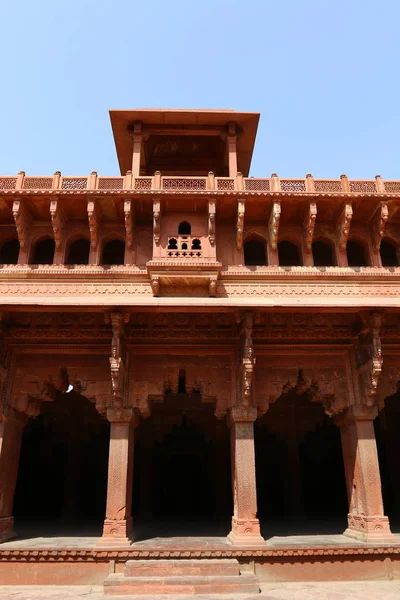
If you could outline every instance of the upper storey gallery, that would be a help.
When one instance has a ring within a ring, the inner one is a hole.
[[[254,267],[397,267],[400,263],[400,181],[384,181],[378,176],[372,181],[349,180],[344,174],[338,179],[315,179],[309,174],[303,179],[280,179],[275,174],[267,178],[248,177],[259,117],[259,113],[239,113],[232,110],[216,111],[160,110],[116,110],[109,112],[122,176],[100,177],[94,172],[87,176],[28,176],[22,171],[16,176],[0,176],[0,263],[4,265],[119,265],[134,266],[152,273],[159,268],[166,271],[184,267],[218,273],[235,268],[263,271]]]

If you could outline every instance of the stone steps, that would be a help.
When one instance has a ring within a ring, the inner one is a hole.
[[[150,560],[126,561],[124,573],[108,575],[104,583],[104,594],[110,594],[131,596],[156,595],[185,595],[189,596],[203,594],[259,594],[260,590],[257,576],[252,573],[246,572],[241,575],[239,564],[236,559],[201,559],[197,560]]]

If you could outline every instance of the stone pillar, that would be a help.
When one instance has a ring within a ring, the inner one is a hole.
[[[231,409],[231,451],[234,512],[232,519],[232,529],[227,538],[234,544],[252,546],[265,544],[265,540],[261,537],[259,523],[257,516],[256,480],[255,465],[254,430],[254,422],[257,416],[257,409],[253,406],[235,407]]]
[[[110,429],[110,440],[106,511],[106,517],[104,522],[103,535],[97,543],[101,545],[112,546],[130,545],[132,540],[132,518],[131,514],[132,500],[133,461],[135,416],[132,409],[123,410],[121,415],[113,409],[108,409],[107,417],[111,424]]]
[[[26,415],[9,408],[6,416],[0,415],[0,542],[14,537],[13,526],[13,516],[12,516],[14,496],[17,478],[20,452],[23,429],[27,421]]]
[[[379,466],[373,421],[377,414],[377,408],[364,408],[360,406],[351,407],[344,413],[336,417],[335,421],[340,428],[347,489],[349,503],[348,526],[344,534],[350,537],[366,542],[393,542],[395,538],[391,532],[388,518],[384,514]]]

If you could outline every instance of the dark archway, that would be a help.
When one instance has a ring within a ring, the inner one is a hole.
[[[382,266],[387,267],[395,267],[399,266],[399,259],[397,250],[394,244],[390,241],[386,239],[382,239],[380,247],[380,254]]]
[[[20,244],[18,238],[13,239],[9,240],[3,244],[0,250],[0,264],[18,264],[19,253],[20,249]]]
[[[279,266],[302,266],[302,263],[298,247],[290,241],[284,240],[278,243],[278,248]]]
[[[346,527],[346,518],[348,506],[340,434],[339,430],[326,415],[323,408],[320,404],[309,401],[307,394],[299,396],[294,391],[283,395],[271,406],[266,414],[255,423],[256,466],[258,510],[263,537],[270,537],[276,535],[294,535],[342,533]]]
[[[32,257],[30,264],[43,265],[49,265],[53,264],[54,258],[55,247],[55,243],[53,239],[49,237],[47,237],[39,241],[38,241],[34,247]]]
[[[266,247],[265,242],[258,240],[254,239],[245,242],[243,247],[244,251],[244,262],[245,266],[267,266],[266,251]]]
[[[322,240],[318,240],[312,243],[312,249],[314,266],[320,267],[329,266],[335,266],[336,264],[334,257],[333,248],[331,244]]]
[[[347,258],[349,267],[362,267],[368,266],[367,254],[364,245],[354,240],[349,240],[347,243],[346,250]]]
[[[118,239],[114,239],[105,243],[103,247],[101,265],[125,265],[125,243]]]
[[[180,223],[178,227],[178,235],[191,235],[191,225],[189,222],[185,221],[184,221]]]
[[[67,254],[66,265],[89,265],[90,241],[84,238],[80,238],[70,244]]]
[[[105,512],[108,460],[109,436],[109,422],[99,415],[94,405],[82,396],[73,391],[65,394],[59,392],[54,401],[42,403],[40,415],[35,419],[30,419],[24,431],[23,435],[14,506],[14,513],[17,533],[36,533],[40,535],[55,533],[67,533],[101,535]],[[34,529],[40,522],[40,528]]]

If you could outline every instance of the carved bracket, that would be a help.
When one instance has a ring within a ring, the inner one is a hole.
[[[338,228],[338,239],[340,250],[344,252],[346,250],[347,242],[350,230],[351,220],[352,220],[353,212],[352,206],[350,203],[346,203],[343,207],[343,209],[338,221],[337,230]]]
[[[65,219],[59,200],[52,200],[50,203],[50,213],[55,243],[56,249],[58,250],[62,247],[63,239],[63,231],[65,223]]]
[[[268,226],[269,236],[270,247],[274,250],[278,249],[277,248],[279,234],[279,230],[281,210],[281,205],[279,201],[274,201],[272,208]]]
[[[89,225],[90,238],[91,248],[96,250],[98,242],[98,231],[99,227],[98,218],[97,206],[94,200],[89,200],[87,204],[88,221]]]
[[[305,248],[306,252],[310,253],[312,248],[312,244],[314,233],[317,214],[317,206],[315,202],[310,202],[308,211],[305,218],[304,225],[305,244]]]
[[[254,320],[253,312],[247,310],[242,317],[240,331],[240,339],[238,379],[238,393],[237,404],[240,406],[248,406],[252,404],[252,385],[255,360],[253,353],[253,341],[252,337]]]
[[[245,204],[245,200],[238,200],[237,207],[237,225],[236,242],[237,250],[241,251],[243,248],[243,240],[244,226]]]
[[[122,412],[126,405],[125,393],[126,389],[126,369],[125,365],[126,357],[126,346],[124,320],[123,314],[119,312],[112,312],[110,316],[112,331],[111,353],[110,362],[111,375],[112,393],[112,405],[117,415]]]
[[[374,404],[383,362],[381,346],[380,331],[383,321],[383,314],[378,312],[367,315],[362,315],[363,324],[363,328],[358,337],[355,348],[356,352],[357,370],[359,378],[360,391],[361,395],[361,404],[370,407]]]
[[[214,297],[216,296],[217,286],[217,282],[218,276],[216,275],[211,275],[209,278],[209,295],[210,297]]]
[[[126,245],[129,250],[133,250],[134,236],[134,216],[132,208],[132,201],[127,199],[124,203],[125,233],[126,231]]]
[[[159,296],[160,288],[160,277],[157,275],[152,275],[150,281],[150,283],[152,290],[154,298]]]
[[[160,238],[161,216],[161,203],[159,199],[157,200],[153,200],[153,236],[155,244],[159,244]]]
[[[382,201],[374,215],[371,225],[372,239],[373,249],[375,253],[379,253],[381,242],[385,234],[385,230],[386,226],[389,216],[388,206],[386,201]]]
[[[17,234],[21,249],[26,251],[29,240],[29,234],[30,228],[31,218],[27,210],[21,200],[14,200],[12,210],[16,228]]]
[[[208,234],[209,240],[211,245],[214,246],[215,242],[215,227],[216,207],[216,203],[215,199],[210,199],[208,203]]]

